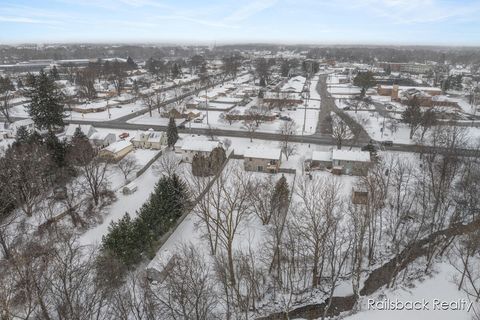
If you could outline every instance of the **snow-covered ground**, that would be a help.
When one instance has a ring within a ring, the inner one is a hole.
[[[457,302],[463,300],[468,302],[466,307],[470,306],[468,298],[464,292],[458,290],[457,285],[452,281],[456,271],[448,264],[443,263],[436,266],[438,273],[433,274],[433,276],[422,281],[417,280],[413,283],[415,287],[409,288],[386,289],[372,296],[363,298],[360,302],[361,311],[354,315],[345,317],[346,320],[382,320],[386,319],[395,320],[402,320],[406,319],[413,320],[471,320],[474,315],[473,311],[461,310],[433,310],[435,299],[447,302]],[[429,310],[374,310],[371,306],[369,311],[369,298],[376,302],[388,299],[395,302],[396,300],[404,302],[411,301],[427,301]]]
[[[379,141],[393,141],[394,143],[405,144],[415,144],[415,141],[409,138],[410,130],[407,124],[402,123],[396,120],[385,118],[377,112],[371,111],[346,111],[347,114],[357,122],[362,125],[372,139]],[[383,127],[383,133],[381,132]]]

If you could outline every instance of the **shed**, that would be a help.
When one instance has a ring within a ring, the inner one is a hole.
[[[137,186],[134,182],[130,182],[130,183],[123,187],[122,192],[122,193],[126,195],[133,194],[136,190],[137,192],[138,187]]]

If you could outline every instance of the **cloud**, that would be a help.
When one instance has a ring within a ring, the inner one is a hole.
[[[236,10],[232,13],[223,19],[226,22],[240,22],[245,20],[261,12],[274,6],[279,0],[257,0],[248,3]]]
[[[472,17],[480,11],[480,4],[477,2],[472,2],[459,4],[458,1],[422,0],[356,0],[347,2],[356,5],[364,10],[369,11],[379,16],[391,19],[394,23],[401,24],[415,24],[439,22],[449,20],[459,20]]]
[[[45,20],[36,19],[27,17],[9,16],[0,16],[0,22],[20,23],[29,24],[57,24],[61,23],[59,21]]]

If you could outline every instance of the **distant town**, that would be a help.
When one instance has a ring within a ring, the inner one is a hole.
[[[254,44],[195,46],[191,45],[61,44],[49,45],[0,45],[0,271],[0,319],[349,319],[383,319],[391,316],[368,307],[366,301],[401,300],[469,301],[470,308],[445,308],[439,314],[424,308],[421,319],[480,319],[479,200],[480,178],[480,49],[471,47],[331,46]],[[410,313],[398,313],[400,320]]]

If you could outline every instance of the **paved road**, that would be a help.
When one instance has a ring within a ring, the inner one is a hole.
[[[358,144],[362,145],[367,143],[371,140],[368,134],[362,126],[355,121],[346,113],[342,110],[336,105],[335,100],[328,91],[327,86],[327,79],[328,75],[320,75],[317,89],[321,97],[321,110],[319,118],[321,125],[324,129],[320,129],[320,133],[326,134],[331,133],[331,125],[328,120],[330,113],[333,112],[345,122],[349,127],[354,136],[352,140]]]
[[[332,110],[344,119],[350,125],[354,128],[360,126],[362,130],[356,129],[357,134],[359,138],[342,144],[346,147],[357,147],[362,146],[370,141],[368,135],[362,133],[363,128],[336,106],[335,101],[328,93],[326,87],[326,77],[321,76],[318,87],[317,87],[321,96],[321,110],[320,114],[326,110]],[[257,132],[249,135],[247,132],[243,131],[216,129],[200,128],[181,128],[178,132],[202,135],[212,135],[219,136],[248,138],[251,136],[255,139],[277,141],[281,141],[281,136],[277,133],[271,133]],[[147,130],[150,128],[161,131],[165,131],[167,126],[126,123],[125,117],[109,121],[97,121],[71,120],[65,119],[65,123],[82,124],[89,124],[101,128],[132,130]],[[330,135],[318,132],[313,135],[296,135],[291,137],[292,142],[304,143],[328,146],[336,145]],[[394,144],[393,146],[384,148],[387,150],[394,151],[421,153],[428,153],[432,151],[432,147],[400,144]],[[478,152],[470,150],[459,150],[458,154],[480,157]],[[20,117],[12,117],[13,121],[24,119]],[[147,113],[149,109],[141,110],[141,114]],[[324,117],[319,116],[319,121],[325,121]],[[129,115],[128,120],[135,116]]]

